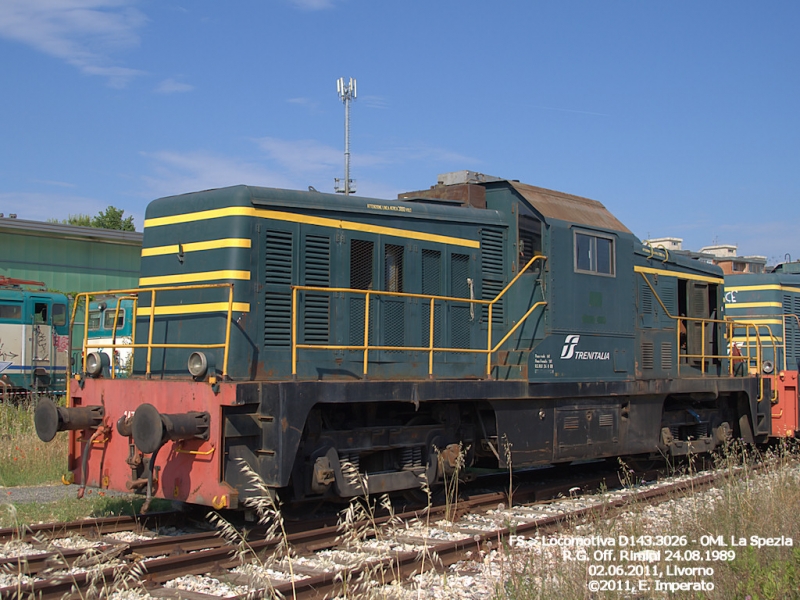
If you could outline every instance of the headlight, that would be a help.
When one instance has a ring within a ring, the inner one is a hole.
[[[191,375],[196,378],[201,378],[205,376],[208,370],[208,360],[206,356],[203,352],[193,352],[188,359],[188,369]]]
[[[86,372],[93,377],[98,377],[103,373],[104,359],[108,362],[108,358],[104,353],[97,351],[92,351],[86,358]]]
[[[763,373],[767,374],[771,374],[774,370],[774,365],[772,361],[766,360],[762,362],[762,369]]]

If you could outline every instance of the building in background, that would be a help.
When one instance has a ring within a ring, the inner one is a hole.
[[[656,248],[662,248],[670,252],[679,252],[706,263],[716,264],[722,269],[724,274],[764,273],[766,268],[767,258],[759,255],[745,256],[738,256],[737,252],[738,248],[736,245],[729,245],[723,244],[703,247],[699,251],[683,250],[682,245],[683,239],[674,237],[643,239],[643,243],[648,244]]]
[[[0,219],[0,275],[18,279],[42,281],[48,289],[61,291],[66,293],[131,288],[138,287],[142,242],[142,233],[58,224],[5,217]]]
[[[737,245],[712,245],[700,249],[700,253],[708,254],[714,257],[711,262],[720,266],[725,274],[764,273],[767,260],[766,256],[751,255],[753,256],[737,256]]]

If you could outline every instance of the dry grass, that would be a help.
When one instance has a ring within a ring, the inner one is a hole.
[[[730,477],[714,490],[696,493],[686,498],[675,498],[657,508],[646,504],[635,505],[623,516],[612,519],[598,518],[590,522],[566,527],[562,536],[607,536],[615,539],[645,536],[686,536],[686,545],[681,547],[651,546],[661,551],[659,560],[650,563],[616,559],[612,562],[593,559],[592,554],[597,548],[589,548],[589,561],[566,560],[561,548],[529,549],[505,548],[509,568],[496,594],[498,600],[634,598],[668,597],[678,599],[691,598],[771,600],[800,598],[800,471],[796,455],[784,443],[763,456],[769,466],[756,472],[752,467],[752,450],[734,444],[719,461],[719,466],[728,470]],[[662,582],[712,583],[714,590],[661,592],[655,591],[657,577],[645,574],[640,576],[599,576],[589,574],[591,566],[621,565],[623,569],[655,566],[660,570]],[[602,579],[620,580],[626,591],[590,592],[589,581]],[[665,577],[667,566],[706,567],[714,572]],[[752,543],[759,538],[782,538],[792,538],[793,546],[757,547]],[[711,560],[706,552],[735,551],[734,560]],[[700,545],[703,536],[720,539],[728,546]],[[697,552],[679,560],[667,560],[669,551]],[[639,580],[644,581],[648,591],[639,589]],[[640,545],[633,550],[646,549]]]
[[[67,467],[67,433],[59,433],[54,441],[47,443],[42,442],[36,435],[33,421],[34,405],[27,402],[19,406],[7,404],[0,404],[0,485],[6,487],[43,484],[59,482]]]

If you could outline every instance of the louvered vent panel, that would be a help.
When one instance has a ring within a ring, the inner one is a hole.
[[[600,427],[613,427],[614,423],[614,418],[613,414],[600,414],[598,421]]]
[[[707,307],[708,309],[707,300],[708,295],[707,292],[707,285],[695,283],[691,296],[692,303],[691,310],[691,316],[704,318],[707,317]]]
[[[667,371],[671,370],[673,367],[673,356],[672,349],[673,345],[669,342],[662,342],[661,347],[661,364],[662,370]]]
[[[498,278],[502,280],[504,275],[503,260],[504,254],[503,231],[484,228],[481,232],[482,273],[484,277],[489,277]]]
[[[303,330],[305,342],[315,344],[327,344],[329,340],[330,322],[330,296],[326,294],[316,294],[312,292],[304,292],[303,319]],[[308,235],[305,239],[304,249],[305,275],[305,285],[313,286],[326,287],[330,286],[330,238],[322,236]]]
[[[292,285],[293,236],[292,232],[277,231],[269,230],[266,233],[266,256],[265,283],[268,285]]]
[[[277,293],[265,292],[265,315],[264,344],[268,347],[289,347],[291,338],[291,298],[289,293]]]
[[[647,283],[643,281],[640,286],[641,312],[644,314],[651,314],[653,311],[653,296],[652,291]]]
[[[579,429],[580,423],[578,417],[570,416],[564,418],[564,422],[563,429],[566,430],[575,430]]]
[[[481,232],[481,253],[482,289],[481,300],[492,300],[502,291],[505,285],[504,280],[504,236],[503,231],[485,228]],[[504,320],[504,311],[505,297],[494,305],[492,311],[492,324],[502,324]],[[483,319],[485,323],[488,318],[488,305],[482,305]]]
[[[265,236],[265,282],[266,286],[264,298],[265,302],[264,346],[269,347],[289,347],[291,340],[291,287],[293,275],[293,236],[292,232],[273,230],[267,230]]]
[[[642,342],[642,369],[651,370],[654,368],[654,346],[652,342]]]
[[[676,305],[676,295],[675,288],[670,286],[665,285],[658,290],[661,299],[670,315],[675,316],[677,312]]]
[[[308,235],[305,239],[305,245],[304,249],[305,257],[305,285],[311,286],[328,287],[330,284],[330,238],[321,236]]]
[[[786,363],[787,369],[793,369],[797,368],[800,361],[800,324],[795,316],[787,316],[784,320],[784,329],[783,334],[785,339],[786,353]],[[800,295],[784,295],[783,306],[783,311],[785,315],[795,315],[800,316]]]

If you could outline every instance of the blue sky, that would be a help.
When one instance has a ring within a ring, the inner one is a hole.
[[[140,230],[147,202],[160,196],[240,183],[332,192],[334,177],[343,177],[343,106],[336,95],[336,79],[356,77],[359,95],[352,108],[351,172],[360,195],[384,198],[433,185],[439,172],[469,169],[600,200],[640,237],[676,236],[692,249],[717,242],[738,244],[740,254],[764,254],[772,262],[800,258],[800,110],[800,2],[679,1],[669,2],[568,1],[264,0],[0,0],[0,211],[39,220],[79,213],[95,214],[110,204],[125,209]]]

